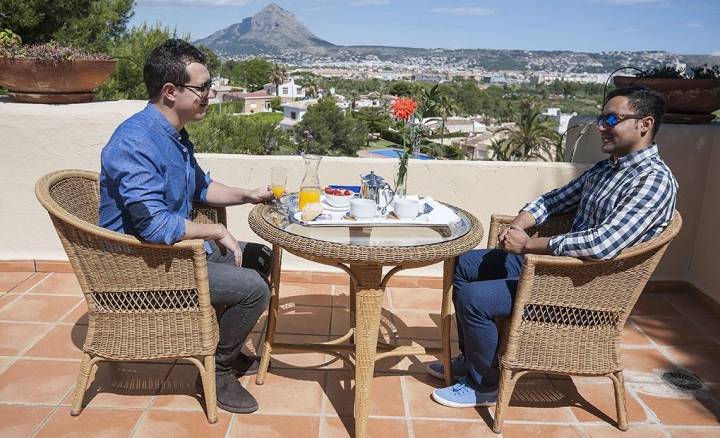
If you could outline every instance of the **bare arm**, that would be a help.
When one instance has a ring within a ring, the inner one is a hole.
[[[262,187],[254,189],[245,189],[227,186],[216,181],[212,181],[209,186],[207,191],[206,200],[207,205],[214,206],[226,206],[250,203],[255,204],[271,200],[273,196],[269,186]]]
[[[182,239],[192,239],[215,240],[223,255],[227,249],[232,252],[234,256],[236,266],[241,266],[242,262],[242,253],[240,249],[236,238],[228,231],[224,225],[220,224],[203,224],[195,223],[185,219],[185,233]]]

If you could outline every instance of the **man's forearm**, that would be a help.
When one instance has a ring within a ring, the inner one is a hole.
[[[526,243],[522,252],[522,253],[527,254],[552,255],[553,254],[552,250],[549,245],[550,238],[546,237],[531,237]]]
[[[211,206],[217,206],[219,207],[243,204],[248,202],[248,191],[244,189],[234,187],[230,187],[215,181],[213,181],[208,188],[206,198],[207,204]]]
[[[511,223],[510,226],[515,226],[523,230],[530,228],[536,225],[535,219],[533,215],[526,211],[521,211],[515,218]]]
[[[221,224],[199,224],[185,219],[185,233],[182,239],[192,239],[215,240],[220,239],[223,235],[225,227]]]

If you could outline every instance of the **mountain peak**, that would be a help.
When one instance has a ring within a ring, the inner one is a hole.
[[[209,36],[196,42],[207,46],[224,54],[243,54],[274,53],[290,49],[320,49],[334,46],[333,44],[318,38],[297,19],[295,15],[274,3],[270,3],[253,16],[243,19],[241,23],[236,23]]]

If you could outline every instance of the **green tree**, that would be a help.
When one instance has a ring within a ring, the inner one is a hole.
[[[151,51],[157,46],[169,38],[175,38],[176,34],[168,28],[159,25],[149,26],[145,24],[132,29],[112,46],[110,53],[119,59],[115,70],[109,79],[102,84],[96,91],[97,98],[101,100],[136,99],[147,99],[148,95],[143,80],[143,70],[144,64]]]
[[[367,127],[364,122],[345,115],[343,111],[337,107],[335,99],[331,97],[324,97],[319,100],[317,104],[310,106],[302,119],[293,129],[299,151],[323,155],[344,156],[356,156],[357,151],[365,145],[368,135]]]
[[[270,102],[272,111],[277,111],[281,112],[283,111],[281,98],[277,96],[273,97],[272,97]]]
[[[286,132],[277,128],[279,122],[278,118],[261,117],[251,116],[238,116],[211,110],[202,121],[188,124],[187,129],[198,152],[247,154],[258,155],[268,155],[287,148],[290,142]]]
[[[97,51],[107,51],[114,41],[124,34],[128,21],[133,13],[134,0],[0,0],[0,28],[6,27],[20,35],[25,43],[33,43],[46,42],[54,39],[65,45],[70,45]]]
[[[275,95],[279,97],[280,86],[288,79],[288,74],[285,66],[281,64],[272,64],[272,68],[269,77],[270,82],[275,86]]]
[[[220,74],[220,59],[214,50],[206,46],[202,45],[195,46],[205,55],[206,59],[205,65],[210,73],[211,78],[216,76]]]
[[[380,107],[364,107],[366,108],[361,108],[352,113],[353,118],[363,121],[371,132],[376,133],[380,132],[389,128],[391,121],[385,109]]]
[[[389,87],[387,91],[390,95],[402,97],[414,97],[417,91],[416,86],[409,82],[399,81],[394,83]]]
[[[267,82],[272,70],[272,63],[260,58],[254,58],[248,60],[236,63],[232,62],[228,63],[230,67],[230,74],[228,75],[231,81],[246,88],[251,92],[261,90]]]
[[[539,108],[531,102],[523,101],[515,119],[515,126],[510,128],[504,128],[499,132],[504,132],[508,135],[502,145],[505,149],[504,155],[510,155],[513,160],[526,160],[530,159],[553,160],[562,155],[561,151],[557,151],[559,144],[559,136],[548,122],[542,119]]]

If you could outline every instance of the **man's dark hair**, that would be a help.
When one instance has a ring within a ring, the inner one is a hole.
[[[604,105],[614,97],[623,96],[628,98],[630,106],[634,111],[636,115],[645,116],[652,116],[655,120],[652,133],[653,139],[661,125],[666,111],[666,105],[665,100],[662,94],[643,86],[632,85],[627,87],[618,88],[612,91],[608,94]]]
[[[206,64],[206,56],[198,49],[184,40],[178,39],[168,39],[151,52],[144,66],[143,73],[144,82],[147,89],[150,100],[154,100],[158,98],[161,92],[163,85],[167,83],[182,84],[186,84],[189,79],[186,69],[187,65],[194,62],[202,64]]]

